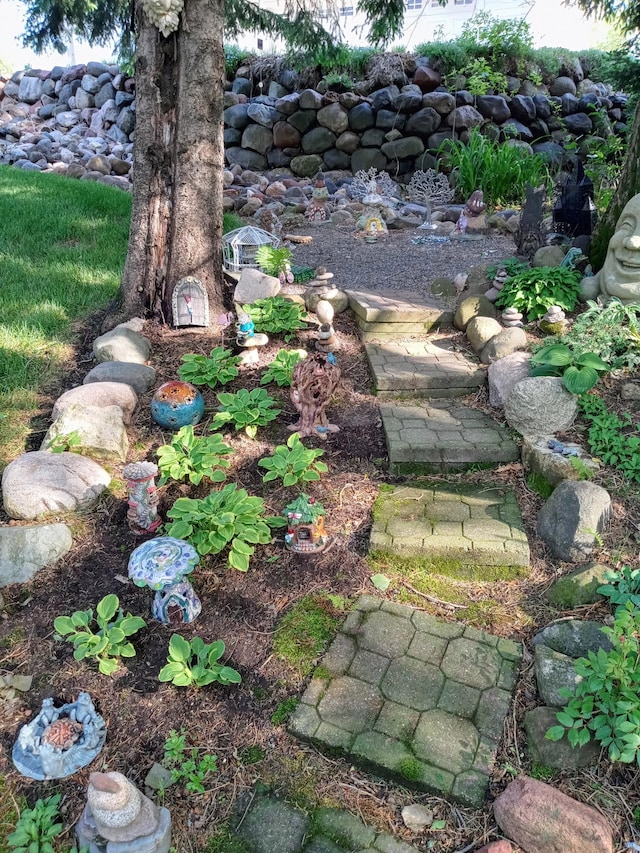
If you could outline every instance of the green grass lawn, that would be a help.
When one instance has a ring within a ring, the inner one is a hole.
[[[26,173],[12,167],[0,167],[0,410],[0,469],[23,450],[31,416],[38,406],[39,395],[49,382],[61,373],[71,354],[75,323],[104,305],[117,294],[127,247],[131,200],[128,194],[118,189],[87,181],[82,182],[55,175]]]

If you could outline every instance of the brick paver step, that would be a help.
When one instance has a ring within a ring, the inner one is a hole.
[[[385,560],[391,556],[394,565],[410,567],[415,564],[427,571],[432,560],[434,573],[438,573],[438,563],[446,564],[446,574],[471,580],[475,580],[474,569],[479,566],[484,567],[480,573],[483,579],[496,579],[522,575],[521,568],[529,566],[530,558],[529,546],[515,495],[510,489],[486,485],[427,483],[382,487],[373,509],[374,520],[370,540],[370,556],[372,560]],[[487,571],[487,567],[494,567],[496,571]]]
[[[485,380],[485,371],[481,365],[456,349],[453,340],[447,337],[429,340],[396,340],[385,343],[365,343],[365,351],[373,377],[375,393],[382,399],[410,395],[416,397],[440,398],[466,396],[481,387]]]
[[[489,466],[519,460],[519,448],[505,428],[489,416],[458,401],[442,400],[382,403],[380,409],[387,445],[390,470],[398,474],[421,474],[465,470],[475,465]]]
[[[291,719],[290,730],[297,737],[346,754],[349,760],[406,785],[443,794],[468,806],[482,806],[503,725],[511,704],[511,695],[521,655],[520,644],[454,622],[443,621],[413,608],[363,595],[335,638]]]

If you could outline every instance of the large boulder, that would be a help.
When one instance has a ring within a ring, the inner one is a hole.
[[[144,393],[154,385],[156,380],[156,373],[155,369],[147,365],[135,363],[118,361],[107,361],[99,364],[86,374],[82,384],[89,384],[95,382],[109,382],[124,383],[130,385],[137,394]]]
[[[532,640],[533,646],[544,645],[562,654],[575,658],[587,656],[589,651],[597,652],[601,648],[608,652],[613,646],[607,635],[602,632],[603,625],[594,621],[569,618],[560,620],[547,626],[535,635]]]
[[[482,295],[474,295],[466,297],[460,301],[455,313],[453,322],[455,327],[461,331],[465,331],[470,321],[475,317],[481,316],[495,319],[496,315],[496,310],[492,303]]]
[[[495,819],[502,831],[526,853],[613,853],[613,842],[611,829],[605,817],[597,810],[568,796],[552,786],[522,775],[510,783],[502,794],[498,796],[493,806]]]
[[[69,404],[56,420],[52,423],[43,440],[41,449],[46,450],[58,439],[74,434],[78,440],[77,450],[95,459],[106,460],[126,461],[129,443],[123,421],[123,411],[117,406],[87,406],[76,403]]]
[[[3,472],[2,481],[2,496],[5,511],[12,519],[31,520],[48,513],[91,509],[111,480],[110,474],[94,461],[80,455],[66,452],[55,454],[45,451],[36,451],[23,454],[11,462]]]
[[[52,419],[57,419],[69,405],[74,404],[102,407],[107,406],[117,406],[121,409],[123,422],[127,424],[131,422],[132,415],[136,407],[138,398],[136,393],[131,386],[120,382],[95,382],[69,389],[56,400],[53,408]]]
[[[503,329],[495,336],[490,339],[483,348],[480,354],[480,359],[483,364],[489,365],[511,355],[519,350],[525,349],[527,345],[527,338],[523,329],[519,327],[511,327]]]
[[[531,354],[518,351],[499,359],[490,364],[488,370],[489,401],[491,406],[498,408],[504,407],[505,403],[514,387],[519,381],[529,377],[529,363]]]
[[[57,561],[71,549],[73,542],[71,532],[65,523],[17,526],[0,526],[0,587],[29,581],[40,569]]]
[[[524,436],[537,436],[564,431],[573,423],[577,409],[576,397],[566,390],[561,377],[529,377],[518,382],[514,387],[505,404],[505,414],[508,424]]]
[[[257,269],[251,268],[244,268],[241,273],[239,280],[235,288],[233,298],[235,303],[240,305],[252,303],[257,300],[275,296],[279,293],[281,286],[279,279],[274,276],[268,275]]]
[[[608,492],[602,487],[587,481],[564,481],[559,484],[538,513],[537,532],[555,556],[565,561],[578,562],[589,556],[593,550],[597,537],[607,526],[611,513],[611,499]],[[507,403],[508,407],[515,390]]]
[[[599,467],[597,462],[593,461],[590,457],[581,455],[582,451],[579,445],[568,442],[564,443],[564,448],[577,454],[577,457],[555,452],[549,444],[552,436],[543,436],[538,438],[526,436],[522,443],[521,456],[525,470],[542,475],[551,485],[556,485],[564,480],[580,480],[582,473],[579,466],[583,466],[589,471],[596,472]],[[578,465],[571,460],[576,458],[580,458]]]
[[[591,604],[605,597],[596,590],[605,583],[605,574],[612,570],[607,565],[591,562],[565,575],[556,580],[543,595],[551,604],[563,609],[572,609],[580,605]]]
[[[499,322],[491,317],[479,316],[474,316],[468,323],[466,329],[467,338],[470,344],[476,353],[480,353],[484,348],[493,338],[501,333],[503,329]]]

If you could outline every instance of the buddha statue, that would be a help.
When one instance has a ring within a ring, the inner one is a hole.
[[[615,232],[609,242],[607,253],[603,267],[593,276],[584,278],[581,283],[582,295],[587,299],[594,299],[600,295],[605,302],[614,297],[625,303],[640,302],[640,193],[628,200],[618,220]]]

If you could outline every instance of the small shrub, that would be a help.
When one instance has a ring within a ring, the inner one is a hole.
[[[244,225],[242,218],[238,214],[227,211],[223,214],[222,234],[225,234],[231,231],[236,230]]]
[[[194,485],[198,485],[204,477],[216,483],[224,481],[226,477],[225,470],[230,467],[230,462],[224,457],[232,453],[232,449],[225,443],[219,435],[203,436],[195,436],[193,426],[187,424],[177,432],[169,445],[161,445],[156,452],[161,475],[158,485],[162,486],[170,479],[177,481],[187,479]]]
[[[274,407],[277,402],[262,388],[255,388],[250,391],[242,389],[235,393],[228,393],[224,392],[217,395],[220,405],[211,425],[212,430],[219,429],[228,424],[233,424],[236,430],[243,430],[251,438],[255,438],[259,426],[265,425],[276,418],[281,410]]]
[[[250,316],[257,330],[265,333],[277,335],[283,334],[285,342],[291,340],[297,330],[306,328],[304,321],[307,315],[302,306],[283,297],[275,296],[257,300],[250,304],[243,306],[243,311]]]
[[[182,364],[178,371],[180,378],[195,385],[207,385],[211,388],[229,383],[238,376],[239,371],[237,366],[241,360],[240,356],[234,356],[232,351],[219,346],[212,349],[208,357],[200,354],[186,354],[182,356]]]
[[[619,300],[614,298],[605,305],[589,300],[587,304],[587,309],[578,316],[571,327],[563,336],[563,343],[577,355],[587,352],[596,353],[612,370],[627,369],[637,369],[640,365],[640,306],[636,304],[624,304]]]
[[[473,95],[483,95],[491,93],[497,93],[506,92],[507,88],[507,80],[506,75],[492,68],[487,59],[483,58],[477,57],[461,70],[455,73],[464,74],[467,78],[467,82],[466,89]]]
[[[280,445],[276,447],[272,456],[260,459],[257,465],[267,469],[267,473],[263,476],[263,482],[267,482],[277,479],[281,479],[285,487],[318,480],[323,473],[327,473],[328,469],[326,464],[317,460],[325,453],[321,450],[306,448],[300,439],[299,433],[293,433],[289,438],[286,445]]]
[[[274,382],[280,387],[290,387],[294,368],[299,361],[306,357],[306,352],[303,350],[280,350],[261,377],[260,384],[265,385]]]
[[[312,671],[314,663],[322,652],[338,628],[343,617],[341,612],[323,595],[316,594],[305,596],[281,619],[274,634],[273,649],[277,657],[285,661],[297,670],[300,675],[307,675]]]
[[[209,754],[200,757],[201,748],[187,745],[187,736],[183,727],[179,733],[175,730],[171,730],[169,736],[165,741],[164,750],[163,765],[171,771],[173,782],[184,784],[185,789],[190,793],[204,793],[205,789],[204,784],[208,777],[217,770],[217,756]]]
[[[458,42],[464,48],[490,60],[494,66],[504,67],[505,59],[511,70],[516,70],[521,62],[533,57],[533,39],[529,23],[524,18],[512,18],[500,19],[487,12],[481,11],[476,13],[464,23]]]
[[[570,700],[563,710],[557,713],[558,726],[551,727],[545,735],[551,740],[559,740],[566,734],[571,746],[584,746],[592,737],[606,749],[611,761],[640,764],[640,712],[637,699],[640,688],[640,674],[638,670],[640,626],[640,613],[629,600],[624,607],[617,610],[613,627],[600,629],[612,640],[613,648],[609,651],[600,648],[597,653],[589,651],[587,658],[578,658],[574,664],[575,670],[582,680],[577,683],[574,693],[563,691]]]
[[[640,569],[633,569],[629,566],[622,566],[619,571],[611,570],[607,571],[604,576],[606,582],[598,588],[597,592],[609,599],[611,603],[617,605],[617,609],[626,608],[627,602],[631,602],[636,608],[640,608]]]
[[[229,483],[219,491],[213,491],[204,499],[178,498],[166,515],[173,521],[167,526],[166,535],[189,540],[200,555],[217,554],[229,546],[228,559],[229,565],[243,572],[248,570],[250,557],[254,554],[254,544],[265,544],[271,540],[271,531],[264,514],[264,503],[261,498],[248,495],[246,490],[238,488],[235,483]]]
[[[225,644],[221,639],[206,645],[200,637],[194,637],[190,641],[177,634],[173,634],[170,639],[167,663],[160,671],[158,678],[161,682],[170,682],[178,687],[192,686],[198,688],[216,682],[226,685],[231,684],[238,684],[242,681],[240,674],[233,668],[218,663],[225,650]]]
[[[630,415],[626,412],[621,416],[608,412],[605,403],[593,393],[579,397],[578,404],[579,411],[589,424],[587,435],[590,452],[604,463],[618,470],[629,480],[640,482],[640,438],[638,434],[638,425],[634,423]]]
[[[74,658],[79,661],[88,658],[95,658],[99,661],[98,668],[102,674],[112,674],[118,669],[120,657],[135,657],[135,649],[128,639],[147,625],[142,618],[129,614],[125,616],[119,605],[119,598],[114,594],[109,594],[102,599],[96,607],[95,619],[98,629],[95,634],[91,627],[94,612],[92,608],[82,611],[76,611],[70,616],[59,616],[54,621],[54,627],[58,635],[67,639],[74,647]]]
[[[500,308],[513,307],[526,315],[529,321],[537,319],[547,312],[549,307],[557,305],[566,311],[573,311],[580,294],[581,273],[577,271],[562,267],[535,267],[521,272],[506,281],[495,303]]]
[[[18,820],[15,830],[6,837],[7,846],[15,853],[54,853],[53,839],[60,835],[63,830],[63,824],[59,822],[60,793],[45,798],[37,800],[34,807],[23,809]]]
[[[576,357],[565,344],[558,344],[550,343],[538,350],[531,358],[530,362],[533,366],[530,372],[532,376],[562,376],[563,383],[569,392],[578,395],[586,393],[597,383],[600,373],[607,372],[610,368],[594,353],[588,351]]]

